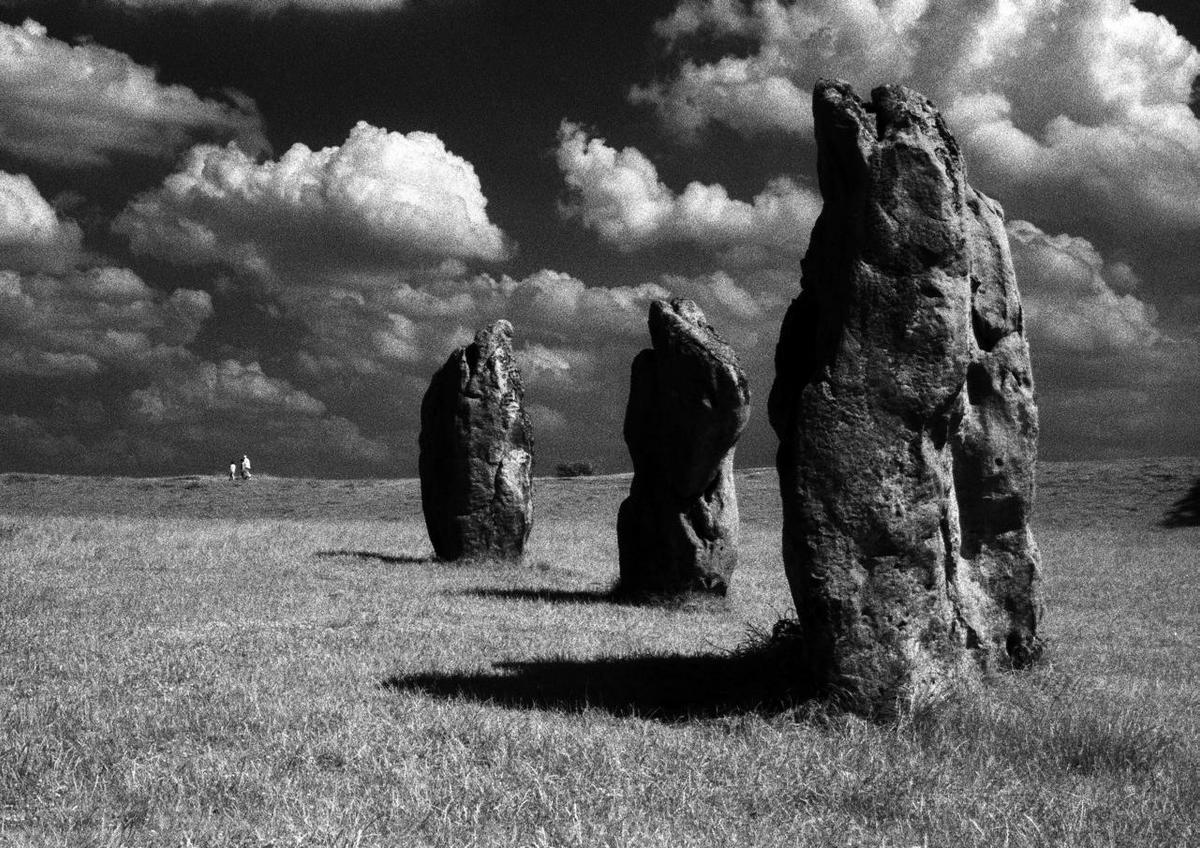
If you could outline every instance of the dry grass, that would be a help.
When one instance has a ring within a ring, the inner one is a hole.
[[[741,472],[744,557],[729,600],[660,608],[612,604],[605,594],[617,575],[612,519],[628,478],[541,480],[533,549],[526,567],[449,566],[431,562],[413,482],[178,479],[142,481],[0,476],[0,845],[513,845],[1178,846],[1200,844],[1200,593],[1196,578],[1200,528],[1163,529],[1155,523],[1197,474],[1195,464],[1051,465],[1044,471],[1038,533],[1047,564],[1049,665],[915,707],[897,726],[876,725],[807,704],[782,709],[761,655],[738,650],[788,610],[778,550],[778,512],[772,471]]]

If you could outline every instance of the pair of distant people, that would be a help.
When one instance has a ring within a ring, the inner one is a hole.
[[[229,466],[229,476],[230,480],[234,480],[239,477],[244,480],[248,480],[252,478],[251,469],[251,463],[250,458],[244,454],[240,461],[232,461]]]

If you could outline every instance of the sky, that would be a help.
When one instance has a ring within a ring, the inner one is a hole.
[[[1200,9],[1190,0],[583,0],[0,0],[0,470],[143,476],[218,472],[246,452],[260,474],[347,477],[415,475],[420,400],[432,373],[483,324],[509,318],[535,433],[535,473],[552,474],[556,463],[589,460],[614,473],[631,467],[621,434],[631,358],[650,343],[645,318],[654,298],[691,297],[739,354],[756,407],[738,448],[739,466],[772,465],[776,441],[765,416],[780,320],[800,285],[799,264],[821,204],[816,181],[810,90],[819,77],[846,78],[866,97],[876,84],[905,83],[938,105],[964,150],[970,183],[1003,204],[1025,312],[1041,415],[1043,459],[1200,455],[1200,86]]]

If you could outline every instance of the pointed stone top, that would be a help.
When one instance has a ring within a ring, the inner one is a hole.
[[[670,311],[680,318],[698,327],[705,328],[709,327],[705,315],[698,305],[693,300],[682,298],[675,298],[668,302],[658,300],[653,302],[651,308],[651,321],[653,321],[655,310],[661,312]]]
[[[877,140],[882,140],[890,134],[911,129],[926,131],[937,126],[937,132],[949,135],[940,119],[938,110],[926,96],[903,85],[884,85],[872,90],[870,103],[859,98],[850,84],[842,80],[819,79],[814,88],[814,112],[818,118],[839,115],[870,128],[870,134]]]
[[[844,185],[829,186],[829,164],[836,162],[835,170],[843,171],[864,169],[880,148],[899,146],[922,149],[945,162],[943,167],[961,172],[963,165],[959,146],[934,104],[920,93],[901,85],[888,85],[874,88],[869,102],[861,100],[846,81],[821,79],[814,88],[813,106],[815,133],[818,141],[819,157],[826,160],[826,167],[819,170],[823,194],[843,192]],[[857,156],[850,152],[857,149]]]
[[[481,347],[488,347],[507,342],[511,343],[514,331],[512,323],[505,319],[500,319],[478,330],[474,340],[475,344]]]
[[[690,337],[711,339],[724,346],[723,341],[712,326],[707,321],[705,315],[698,305],[690,299],[676,298],[670,301],[656,300],[652,302],[649,310],[648,323],[652,342],[655,348],[662,348],[667,341],[668,336],[683,333]]]
[[[670,301],[656,300],[651,303],[648,320],[653,349],[661,354],[682,355],[700,358],[709,362],[715,379],[714,390],[726,406],[739,408],[748,407],[744,413],[748,416],[749,387],[744,373],[739,366],[736,352],[708,322],[701,308],[690,299],[676,298]]]

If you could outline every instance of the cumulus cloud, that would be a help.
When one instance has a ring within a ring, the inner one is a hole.
[[[147,422],[181,424],[194,420],[196,413],[234,415],[257,418],[266,412],[285,415],[320,416],[327,410],[323,403],[283,381],[268,377],[257,362],[246,365],[233,360],[219,362],[196,362],[183,373],[175,372],[169,382],[159,382],[147,388],[136,390],[130,395],[135,415]]]
[[[402,8],[409,4],[409,0],[105,0],[111,5],[139,10],[173,9],[198,12],[213,8],[236,8],[257,14],[268,14],[292,8],[302,8],[331,13],[344,13],[368,11],[383,11]]]
[[[152,289],[131,271],[119,268],[92,268],[59,278],[41,274],[24,276],[12,271],[0,271],[0,375],[26,375],[49,378],[91,376],[112,368],[124,371],[152,369],[184,354],[183,347],[194,339],[204,321],[212,315],[212,301],[207,293],[181,288],[168,295]]]
[[[588,351],[567,347],[553,347],[538,343],[529,343],[515,351],[517,361],[527,387],[539,390],[544,388],[580,392],[589,392],[596,369],[596,355]]]
[[[570,274],[544,269],[520,279],[483,274],[368,291],[306,290],[285,298],[290,317],[305,326],[296,357],[297,368],[309,377],[341,383],[347,377],[384,378],[396,383],[407,378],[420,385],[454,348],[471,340],[476,328],[502,317],[513,322],[516,332],[516,356],[528,383],[539,391],[554,393],[595,392],[612,379],[623,388],[629,358],[648,343],[647,317],[651,301],[683,296],[695,300],[730,341],[742,348],[761,347],[766,358],[769,346],[758,343],[776,331],[778,318],[798,287],[798,273],[756,272],[737,279],[724,270],[695,276],[668,275],[638,285],[617,287],[590,286]]]
[[[672,292],[657,282],[614,288],[590,286],[570,274],[544,269],[520,278],[486,274],[434,275],[425,280],[357,290],[310,287],[282,291],[280,301],[296,346],[284,367],[293,375],[292,382],[339,414],[368,422],[394,446],[416,445],[420,400],[434,371],[443,365],[454,348],[470,341],[479,327],[503,317],[515,326],[514,351],[527,388],[526,401],[539,409],[535,422],[540,454],[549,462],[572,458],[583,441],[607,446],[607,456],[618,450],[630,360],[648,341],[646,322],[651,300],[670,297]],[[412,458],[411,452],[396,448],[398,457]]]
[[[1157,311],[1129,292],[1138,288],[1138,280],[1129,267],[1122,263],[1108,263],[1088,240],[1068,235],[1048,235],[1029,222],[1013,221],[1007,225],[1014,263],[1022,293],[1026,324],[1035,351],[1080,353],[1128,351],[1151,348],[1167,340],[1156,325]]]
[[[71,266],[81,256],[82,232],[77,224],[62,219],[42,196],[27,175],[0,172],[0,268],[19,271],[39,271],[60,272]]]
[[[418,288],[402,286],[387,294],[385,303],[415,318],[431,319],[437,317],[457,323],[475,324],[502,316],[511,318],[515,324],[531,327],[556,339],[595,340],[617,336],[635,336],[645,331],[646,313],[652,300],[669,296],[669,291],[656,283],[612,287],[590,286],[570,274],[543,268],[519,280],[504,274],[498,278],[487,274],[437,281]]]
[[[336,474],[344,471],[342,463],[360,472],[380,468],[391,456],[386,446],[362,435],[355,424],[331,412],[324,403],[282,377],[267,374],[257,362],[205,361],[193,348],[202,327],[214,317],[213,299],[205,292],[181,288],[168,293],[148,287],[133,271],[112,267],[94,267],[53,274],[0,271],[0,390],[16,408],[0,418],[0,462],[7,467],[83,472],[164,473],[195,469],[194,462],[214,452],[252,450],[291,467]]]
[[[724,270],[694,278],[669,275],[663,278],[663,283],[679,296],[687,297],[696,301],[706,311],[715,311],[714,307],[722,312],[742,321],[755,321],[763,316],[766,308],[779,305],[779,300],[771,296],[757,297],[741,286]]]
[[[1131,446],[1149,452],[1192,450],[1200,442],[1179,430],[1178,421],[1196,411],[1200,376],[1200,345],[1194,335],[1165,328],[1153,306],[1138,297],[1141,282],[1128,265],[1107,259],[1089,240],[1067,234],[1049,235],[1030,223],[1011,220],[1007,227],[1024,307],[1025,321],[1038,388],[1045,453],[1050,459],[1128,454]]]
[[[689,277],[678,275],[664,275],[660,282],[675,297],[684,297],[695,301],[705,313],[707,319],[738,352],[745,361],[766,365],[772,353],[781,318],[789,303],[799,290],[799,274],[772,273],[747,275],[746,279],[736,279],[723,269],[710,273]]]
[[[480,182],[471,164],[448,151],[437,136],[419,131],[404,135],[359,122],[342,145],[315,151],[302,144],[296,144],[278,160],[259,164],[235,146],[200,145],[189,151],[181,168],[165,180],[161,188],[137,197],[115,222],[114,229],[129,236],[133,250],[188,265],[222,264],[278,282],[312,279],[314,274],[338,273],[354,279],[349,272],[436,264],[449,260],[503,260],[511,251],[501,230],[489,221]],[[376,285],[378,277],[362,277]]]
[[[61,395],[51,409],[39,415],[0,415],[0,459],[9,468],[53,466],[58,471],[125,473],[139,475],[223,470],[230,457],[249,451],[259,472],[286,471],[341,476],[380,469],[392,457],[388,446],[364,436],[352,421],[328,413],[323,404],[284,380],[266,375],[257,363],[244,364],[230,360],[214,363],[191,358],[157,375],[150,384],[125,395],[102,399]]]
[[[863,90],[884,82],[903,82],[923,91],[943,107],[953,129],[966,146],[974,180],[1009,203],[1018,192],[1060,224],[1073,221],[1091,204],[1100,204],[1106,217],[1142,229],[1147,220],[1171,229],[1200,227],[1200,123],[1189,107],[1193,81],[1200,72],[1200,54],[1163,18],[1137,10],[1129,0],[1018,0],[1002,3],[951,2],[947,3],[816,0],[789,4],[774,0],[685,0],[658,30],[676,46],[696,38],[736,36],[757,46],[748,56],[726,56],[711,62],[682,61],[677,75],[668,81],[633,89],[632,100],[656,106],[668,124],[689,135],[713,120],[746,132],[772,131],[809,136],[811,129],[810,91],[818,76],[843,77]]]
[[[447,333],[458,339],[469,334],[465,327],[458,331],[454,313],[442,313],[450,321],[428,320],[421,314],[409,314],[385,291],[369,291],[305,289],[291,294],[284,300],[291,315],[308,329],[295,354],[296,362],[301,371],[313,378],[341,379],[349,375],[383,375],[404,373],[416,364],[432,361],[445,344]],[[434,296],[421,292],[428,299],[437,300]]]
[[[259,455],[259,469],[286,462],[300,468],[348,462],[355,468],[376,467],[390,458],[390,450],[381,442],[364,436],[353,422],[329,412],[325,404],[283,378],[268,376],[257,362],[244,363],[233,360],[211,362],[195,359],[165,374],[146,387],[133,391],[122,404],[123,422],[132,430],[153,434],[156,442],[167,445],[180,455],[194,455],[206,446],[229,445],[229,450],[254,449]]]
[[[179,152],[200,140],[234,140],[252,154],[267,149],[261,118],[252,100],[232,91],[225,102],[203,99],[184,86],[161,84],[153,70],[138,64],[125,54],[94,44],[71,45],[50,37],[45,27],[31,20],[18,27],[0,24],[0,110],[5,116],[0,138],[0,150],[26,161],[57,167],[103,166],[117,157],[131,156],[172,160]]]
[[[151,288],[130,270],[106,267],[72,271],[60,276],[0,271],[0,392],[18,386],[10,396],[22,409],[0,418],[0,460],[6,467],[53,468],[60,471],[147,474],[194,470],[195,461],[215,451],[219,454],[252,450],[270,461],[322,473],[377,470],[392,456],[385,445],[363,435],[355,424],[329,410],[326,404],[282,377],[267,374],[259,363],[233,360],[207,361],[191,349],[203,325],[213,318],[213,303],[208,293],[180,288],[169,294]],[[29,377],[38,380],[35,395],[28,394]]]
[[[494,299],[501,298],[514,315],[558,339],[584,339],[599,341],[605,338],[637,336],[644,331],[647,311],[652,300],[669,296],[668,291],[655,283],[643,283],[635,286],[593,287],[568,274],[543,269],[519,281],[506,277],[497,282],[486,278],[477,279],[476,285]]]
[[[910,76],[917,45],[911,33],[931,4],[925,2],[879,3],[869,0],[849,3],[827,0],[790,5],[764,0],[746,4],[738,0],[683,0],[672,15],[658,24],[658,32],[672,44],[702,36],[735,36],[756,43],[758,50],[744,57],[726,56],[709,63],[684,60],[672,81],[632,89],[631,100],[656,106],[673,127],[691,134],[712,120],[746,131],[777,130],[804,134],[812,129],[811,86],[821,76],[845,77],[852,80],[901,79]]]
[[[520,278],[482,274],[440,278],[365,291],[310,291],[289,293],[285,300],[291,318],[304,326],[295,365],[311,395],[328,401],[370,397],[373,421],[385,422],[390,444],[416,444],[419,402],[430,377],[454,348],[469,341],[478,327],[502,317],[511,320],[515,328],[514,349],[527,388],[526,401],[538,409],[533,422],[542,460],[551,463],[578,458],[581,443],[607,467],[620,468],[627,461],[621,434],[631,360],[650,343],[647,320],[651,300],[685,296],[698,302],[713,325],[736,348],[757,392],[769,385],[773,347],[783,309],[797,291],[799,271],[712,272],[693,276],[663,275],[636,285],[609,288],[589,285],[574,276],[546,268]],[[774,446],[764,420],[750,436],[757,440],[746,455],[766,463]],[[399,357],[379,346],[380,332],[399,331]]]
[[[629,347],[644,331],[650,301],[671,296],[667,289],[653,282],[631,287],[591,287],[569,274],[543,269],[522,279],[484,274],[432,279],[421,285],[406,284],[369,290],[306,289],[286,294],[285,301],[291,317],[306,327],[295,360],[300,370],[313,378],[340,380],[350,375],[398,378],[405,374],[422,381],[431,369],[441,364],[453,348],[471,340],[477,328],[502,317],[512,321],[517,331],[517,355],[529,378],[540,386],[556,390],[577,390],[596,368],[595,351],[613,345]]]
[[[563,209],[620,250],[629,251],[666,242],[691,242],[719,249],[736,247],[741,251],[760,249],[798,256],[806,247],[809,234],[821,207],[818,196],[785,177],[775,178],[750,203],[731,198],[723,186],[691,182],[678,195],[662,182],[653,163],[634,147],[617,151],[570,122],[563,122],[559,129],[558,164],[571,194]]]

